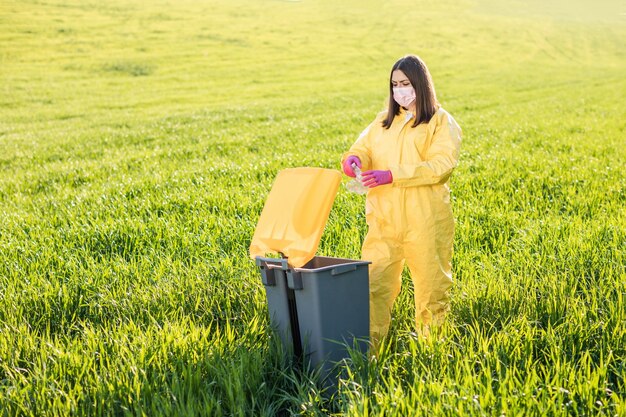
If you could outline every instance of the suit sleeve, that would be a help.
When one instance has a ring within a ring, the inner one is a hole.
[[[450,114],[441,110],[437,116],[437,123],[431,141],[430,147],[428,148],[424,157],[424,161],[418,164],[398,164],[390,167],[393,178],[393,185],[399,187],[406,187],[441,184],[445,183],[449,178],[453,170],[457,166],[459,156],[462,132],[459,126]]]

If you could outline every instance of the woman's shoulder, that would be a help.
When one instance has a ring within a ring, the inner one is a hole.
[[[440,122],[450,115],[449,114],[442,106],[439,106],[432,117],[431,118],[431,122],[435,121],[436,122]]]
[[[382,122],[387,119],[388,110],[386,109],[379,112],[374,119],[370,124],[370,127],[375,126],[382,126]]]
[[[454,119],[450,113],[443,108],[444,107],[439,106],[435,113],[431,118],[429,122],[429,124],[434,124],[439,125],[447,121],[454,120]]]
[[[388,113],[388,109],[384,109],[378,113],[374,121],[377,122],[381,122],[387,118]]]
[[[429,122],[429,130],[434,133],[438,129],[445,126],[450,133],[456,136],[461,136],[462,132],[461,128],[451,114],[441,107],[439,107]]]

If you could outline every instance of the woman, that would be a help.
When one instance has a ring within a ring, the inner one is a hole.
[[[461,140],[461,129],[452,117],[438,103],[430,74],[422,59],[410,54],[397,61],[391,70],[388,109],[380,114],[363,132],[351,148],[342,158],[343,171],[347,176],[355,177],[353,166],[361,168],[363,184],[368,187],[365,213],[369,230],[362,246],[362,259],[371,261],[370,272],[370,337],[375,346],[389,331],[393,304],[401,289],[401,275],[405,262],[409,267],[414,287],[416,326],[418,331],[427,336],[430,324],[439,324],[449,308],[448,290],[452,283],[451,265],[454,224],[450,203],[449,177],[457,164]]]

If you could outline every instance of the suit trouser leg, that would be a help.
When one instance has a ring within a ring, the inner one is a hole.
[[[362,258],[372,262],[369,268],[370,304],[370,338],[374,347],[383,339],[389,330],[393,305],[401,289],[401,276],[404,265],[403,253],[401,245],[387,239],[382,239],[370,230],[363,244]]]
[[[450,245],[439,247],[432,245],[425,245],[416,244],[407,246],[406,261],[411,273],[414,290],[416,328],[424,334],[428,334],[428,326],[441,324],[449,308],[449,290],[452,284],[451,262],[451,250]]]

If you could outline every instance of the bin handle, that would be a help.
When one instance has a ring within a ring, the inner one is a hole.
[[[285,270],[289,269],[288,263],[288,259],[284,258],[268,258],[257,256],[256,261],[257,266],[261,266],[263,265],[269,269],[279,269]]]
[[[354,271],[358,268],[356,264],[345,264],[336,267],[331,270],[331,275],[333,276],[340,275],[345,273]]]
[[[302,276],[300,272],[297,272],[290,270],[288,271],[287,272],[287,284],[290,289],[295,290],[301,290],[303,289],[303,285]]]

